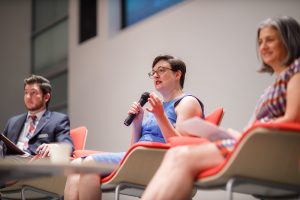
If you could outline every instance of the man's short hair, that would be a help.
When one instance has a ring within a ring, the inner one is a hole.
[[[52,87],[49,80],[42,76],[36,75],[32,75],[27,78],[24,79],[24,90],[26,85],[38,84],[39,87],[43,94],[43,95],[50,94],[50,98],[48,102],[46,103],[46,107],[48,107],[49,102],[50,102],[52,90]]]

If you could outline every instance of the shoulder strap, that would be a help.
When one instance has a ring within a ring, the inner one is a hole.
[[[176,108],[176,107],[180,102],[182,99],[188,96],[192,96],[192,97],[196,98],[199,103],[202,110],[202,116],[200,116],[204,119],[205,118],[204,109],[204,105],[198,98],[193,95],[189,94],[187,94],[177,100],[174,104],[174,108]]]

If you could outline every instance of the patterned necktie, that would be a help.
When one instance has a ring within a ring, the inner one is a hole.
[[[31,138],[35,130],[36,126],[35,127],[36,119],[37,119],[36,115],[29,115],[29,121],[30,119],[29,124],[29,129],[27,135],[25,136],[29,139]]]
[[[27,151],[25,150],[27,150],[29,146],[28,143],[30,139],[33,135],[35,130],[35,126],[36,120],[37,119],[36,115],[30,115],[28,116],[29,122],[29,127],[28,131],[26,135],[26,140],[25,138],[24,143],[23,150]]]

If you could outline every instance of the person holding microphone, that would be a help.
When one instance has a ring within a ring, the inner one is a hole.
[[[185,93],[183,89],[186,71],[185,63],[181,60],[170,55],[160,55],[155,58],[152,65],[152,70],[148,74],[152,80],[156,91],[162,96],[162,101],[155,92],[147,93],[143,94],[139,103],[135,101],[130,108],[128,114],[135,116],[132,122],[132,134],[131,144],[139,142],[158,142],[165,143],[168,138],[171,137],[180,135],[176,128],[179,124],[188,119],[196,116],[204,118],[204,108],[202,102],[197,98],[192,95]],[[68,177],[65,189],[64,196],[65,200],[90,199],[101,199],[101,195],[100,178],[108,174],[76,174]],[[120,152],[118,153],[106,153],[94,154],[84,158],[78,158],[73,162],[83,164],[98,163],[113,163],[118,164],[126,153],[124,152]],[[145,104],[145,98],[150,106],[146,110],[148,111],[147,116],[144,117],[144,110],[141,104]],[[126,119],[125,124],[129,125],[131,120]]]

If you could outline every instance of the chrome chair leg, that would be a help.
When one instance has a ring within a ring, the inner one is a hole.
[[[21,198],[22,200],[26,200],[25,194],[26,190],[29,191],[31,191],[45,195],[48,197],[54,198],[59,200],[61,199],[59,195],[54,193],[50,192],[44,190],[29,186],[25,185],[23,185],[21,189]]]
[[[233,188],[235,180],[235,178],[231,178],[231,180],[230,178],[226,185],[226,188],[228,200],[233,200]]]
[[[119,183],[115,189],[115,200],[119,200],[120,196],[120,191],[122,190],[123,186],[123,185],[121,182],[120,185]]]

